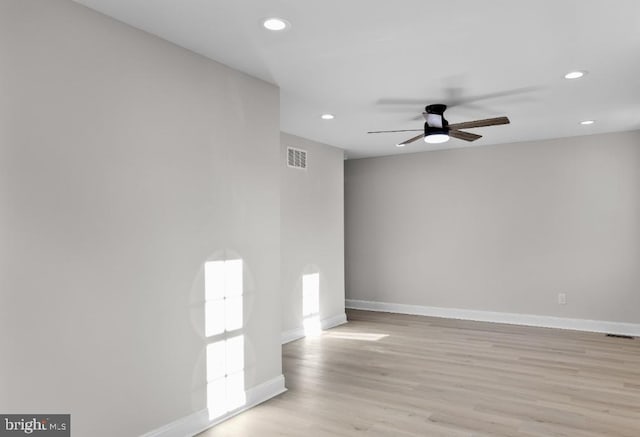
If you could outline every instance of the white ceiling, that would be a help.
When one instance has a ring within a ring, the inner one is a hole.
[[[77,0],[78,2],[203,55],[278,85],[281,89],[281,130],[343,148],[349,158],[394,154],[453,147],[474,146],[626,130],[640,129],[640,0],[451,0],[438,2],[426,0]],[[499,93],[496,97],[474,101],[475,106],[456,106],[446,111],[449,123],[503,115],[509,116],[513,124],[470,130],[486,136],[472,144],[454,139],[438,147],[419,141],[401,149],[394,146],[412,134],[366,135],[368,130],[421,129],[422,121],[411,120],[429,103],[445,103],[454,94],[464,99]],[[271,34],[260,25],[264,17],[281,16],[293,24],[288,31]],[[587,76],[568,82],[562,76],[572,70],[588,70]],[[380,103],[391,99],[416,98],[415,104],[397,105]],[[336,115],[333,121],[322,121],[319,116],[327,111]],[[580,120],[596,119],[594,126],[580,126]],[[499,94],[513,90],[521,91],[504,97]]]

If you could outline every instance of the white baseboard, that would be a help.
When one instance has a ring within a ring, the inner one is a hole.
[[[176,420],[161,427],[140,436],[141,437],[181,437],[192,436],[199,432],[198,430],[204,430],[209,423],[208,410],[204,409],[185,417]]]
[[[468,320],[510,324],[583,331],[609,333],[623,335],[640,336],[640,324],[569,318],[524,314],[448,308],[411,305],[347,299],[345,308],[374,311],[427,316],[444,318]]]
[[[209,418],[208,410],[205,408],[190,415],[179,419],[145,434],[139,437],[182,437],[193,436],[261,403],[286,391],[284,384],[284,376],[281,375],[277,377],[251,388],[246,391],[246,401],[245,405],[224,415],[211,420]]]
[[[320,322],[322,330],[325,330],[347,323],[346,313],[340,314],[323,319]],[[299,339],[305,337],[305,332],[303,327],[298,328],[286,331],[281,334],[281,339],[282,345]]]

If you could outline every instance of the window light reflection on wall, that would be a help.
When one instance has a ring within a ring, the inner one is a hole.
[[[246,403],[244,380],[244,336],[242,332],[243,326],[243,261],[239,259],[220,261],[212,261],[205,263],[205,334],[208,343],[206,349],[207,405],[210,419],[214,419],[242,406]]]
[[[302,276],[303,312],[303,320],[305,335],[307,336],[318,335],[321,331],[321,325],[319,311],[319,305],[320,277],[319,273],[311,273]]]

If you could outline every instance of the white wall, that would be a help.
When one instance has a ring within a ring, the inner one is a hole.
[[[442,151],[348,161],[345,169],[347,297],[352,299],[436,307],[481,310],[636,323],[640,322],[640,141],[640,131]],[[567,305],[557,305],[557,293],[567,293]]]
[[[0,7],[0,412],[71,412],[73,436],[135,436],[205,407],[205,389],[202,266],[209,259],[237,255],[245,260],[246,386],[251,387],[281,375],[280,335],[281,331],[279,188],[280,179],[279,89],[122,24],[67,0],[2,0]]]
[[[280,160],[281,178],[281,279],[283,294],[283,330],[285,341],[301,335],[303,326],[302,301],[302,275],[320,273],[320,319],[337,321],[344,318],[344,208],[343,150],[284,133],[281,136],[281,156]],[[308,168],[304,170],[287,167],[286,160],[287,146],[306,150],[308,154]]]

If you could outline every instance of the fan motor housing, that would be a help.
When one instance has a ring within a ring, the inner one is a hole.
[[[425,136],[439,134],[448,135],[449,131],[448,122],[443,115],[447,107],[445,104],[433,104],[425,107],[426,116],[426,120],[424,127]]]
[[[425,111],[429,114],[434,114],[443,115],[444,112],[447,108],[447,106],[443,104],[433,104],[425,107]]]

